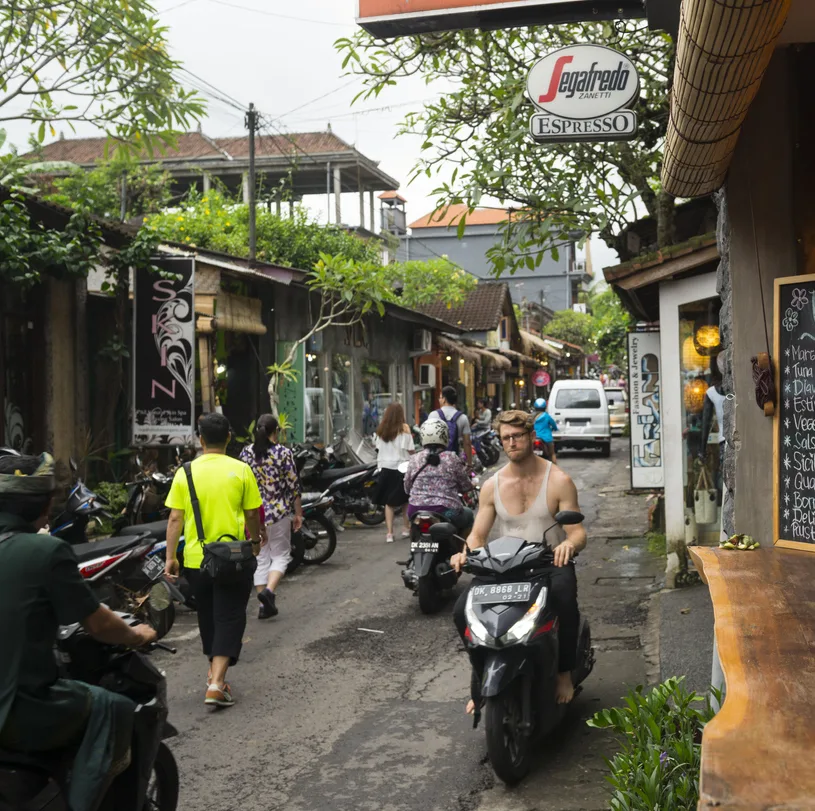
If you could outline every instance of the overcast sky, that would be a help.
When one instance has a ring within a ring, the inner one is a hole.
[[[381,165],[384,171],[401,182],[401,193],[407,200],[408,223],[434,209],[434,180],[423,176],[408,187],[409,172],[419,155],[420,138],[413,136],[394,136],[404,115],[441,90],[414,76],[383,92],[378,99],[350,104],[363,85],[359,79],[342,75],[341,59],[332,45],[337,38],[355,34],[355,0],[153,0],[162,22],[168,26],[171,52],[191,71],[243,106],[252,101],[262,114],[275,118],[277,126],[287,131],[324,131],[329,121],[335,133]],[[242,113],[208,97],[209,111],[202,128],[210,137],[236,136],[245,130]],[[596,238],[592,243],[592,256],[595,269],[618,262],[615,254]],[[358,221],[358,203],[347,194],[343,204],[343,220],[352,225]],[[24,148],[28,132],[25,125],[8,125],[10,140]],[[322,197],[308,202],[315,215],[324,217]],[[77,134],[90,135],[95,133],[85,129]]]

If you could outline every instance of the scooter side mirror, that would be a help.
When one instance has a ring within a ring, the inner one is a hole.
[[[431,526],[429,531],[431,538],[435,541],[444,541],[456,534],[456,527],[450,523],[439,523]]]
[[[562,526],[567,525],[573,525],[581,523],[584,521],[584,516],[582,513],[575,511],[560,511],[554,517],[556,522]]]

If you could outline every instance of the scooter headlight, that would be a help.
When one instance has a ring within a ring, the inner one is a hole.
[[[485,627],[473,610],[473,595],[471,590],[466,601],[465,615],[473,642],[484,647],[497,648],[498,646],[495,639],[488,633]]]
[[[499,641],[503,644],[521,644],[525,642],[536,627],[537,621],[541,611],[546,604],[546,600],[548,591],[548,587],[542,587],[535,601],[520,620],[519,619]]]

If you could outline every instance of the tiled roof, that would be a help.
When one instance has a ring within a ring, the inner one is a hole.
[[[469,295],[463,304],[448,309],[444,303],[439,302],[419,308],[427,315],[452,324],[467,332],[476,332],[489,331],[497,328],[503,315],[505,302],[509,296],[508,284],[501,282],[481,282]]]
[[[163,156],[158,150],[155,154],[155,161],[187,160],[242,158],[248,158],[248,136],[212,139],[197,131],[178,136],[176,148],[167,149]],[[293,133],[287,136],[275,135],[260,135],[256,137],[256,153],[257,157],[287,155],[295,153],[316,154],[353,151],[352,147],[331,132]],[[103,160],[108,139],[104,137],[60,139],[43,147],[37,154],[31,153],[24,157],[39,158],[49,161],[67,161],[84,165]]]
[[[507,220],[510,209],[484,208],[478,208],[469,214],[469,207],[465,204],[456,204],[440,210],[432,212],[410,224],[410,228],[424,228],[457,226],[462,215],[466,213],[466,225],[479,225],[500,224]]]
[[[354,151],[353,148],[332,132],[314,132],[310,133],[292,133],[285,135],[257,135],[255,141],[256,157],[271,156],[288,155],[297,153],[318,154]],[[248,158],[248,135],[228,138],[219,138],[213,139],[219,147],[229,153],[233,158]]]
[[[402,202],[407,202],[407,200],[403,197],[396,191],[391,190],[382,192],[378,197],[378,199],[385,200],[398,200]]]

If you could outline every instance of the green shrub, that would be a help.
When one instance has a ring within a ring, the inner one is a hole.
[[[695,811],[697,804],[702,730],[714,714],[709,700],[685,689],[683,683],[684,677],[672,678],[644,693],[641,685],[627,694],[624,707],[601,710],[587,722],[589,726],[601,729],[611,729],[622,737],[622,748],[608,763],[612,774],[607,778],[613,789],[609,804],[611,811]]]

